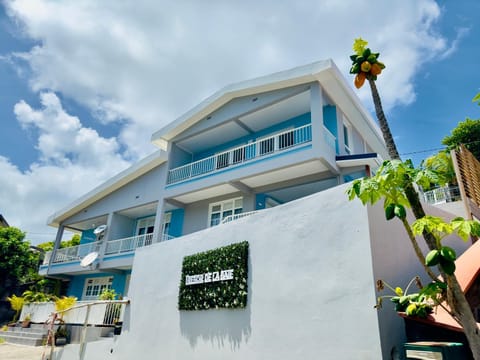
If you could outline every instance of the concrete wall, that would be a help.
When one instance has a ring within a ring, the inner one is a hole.
[[[142,358],[189,359],[381,359],[380,337],[376,312],[373,308],[375,300],[367,209],[358,202],[347,203],[343,186],[259,213],[254,216],[192,234],[176,241],[162,243],[136,251],[130,291],[132,303],[126,317],[122,334],[112,346],[113,356],[109,354],[88,352],[86,359],[104,359],[108,356],[117,359],[130,359],[142,354]],[[247,239],[250,244],[248,308],[240,310],[177,311],[178,290],[183,256]]]
[[[420,268],[399,221],[386,222],[381,205],[371,208],[363,207],[359,201],[348,202],[344,192],[348,185],[342,185],[231,223],[207,229],[181,238],[137,250],[134,263],[129,293],[132,303],[126,312],[122,335],[107,343],[88,345],[86,358],[92,360],[110,358],[119,360],[135,358],[139,354],[146,359],[304,359],[390,359],[405,340],[403,321],[386,302],[383,310],[373,310],[376,302],[375,280],[381,278],[396,286],[404,287],[412,277],[420,273]],[[234,310],[178,311],[177,304],[182,261],[184,256],[248,239],[250,245],[248,289],[248,304],[246,308]],[[457,239],[450,239],[449,245],[455,244],[460,253],[467,245]],[[434,208],[427,208],[428,213],[445,216],[449,215]]]

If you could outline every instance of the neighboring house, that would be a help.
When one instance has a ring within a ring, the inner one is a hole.
[[[480,221],[480,163],[470,151],[465,146],[461,145],[456,149],[450,151],[453,165],[455,170],[456,180],[453,184],[449,184],[443,187],[439,187],[422,193],[424,202],[441,208],[456,215],[469,219],[476,219]]]
[[[68,294],[77,296],[80,300],[95,300],[104,288],[114,288],[117,293],[127,295],[135,249],[163,241],[175,242],[180,237],[330,188],[366,175],[375,170],[388,155],[378,127],[331,60],[326,60],[228,86],[222,89],[173,122],[153,134],[152,141],[160,150],[134,165],[51,216],[47,223],[58,228],[54,250],[47,254],[39,272],[43,275],[60,277],[70,282]],[[80,232],[82,236],[80,246],[58,249],[64,230]],[[82,267],[80,261],[89,253],[89,262]],[[99,225],[106,225],[106,231],[100,232]]]
[[[9,225],[5,218],[4,218],[2,214],[0,214],[0,227],[9,227]]]

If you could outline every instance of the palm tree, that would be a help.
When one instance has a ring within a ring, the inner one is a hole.
[[[367,43],[364,39],[359,38],[354,41],[353,49],[356,53],[351,55],[352,65],[350,73],[356,75],[354,84],[358,88],[362,87],[366,79],[370,86],[376,114],[389,155],[392,160],[401,160],[386,117],[384,113],[379,93],[375,81],[385,67],[384,64],[378,61],[379,53],[372,53],[370,49],[366,47]],[[480,360],[480,332],[476,321],[464,294],[455,275],[449,275],[440,269],[441,274],[447,285],[447,291],[446,300],[449,307],[451,315],[456,319],[463,328],[471,350],[475,360]],[[406,182],[404,189],[405,194],[411,206],[412,211],[416,219],[424,218],[425,213],[418,194],[411,180]],[[438,250],[434,235],[424,231],[423,236],[427,245],[430,250]]]

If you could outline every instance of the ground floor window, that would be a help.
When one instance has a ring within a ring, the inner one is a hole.
[[[242,213],[243,209],[243,200],[240,196],[240,198],[236,198],[222,201],[221,202],[211,203],[209,206],[209,227],[219,225],[223,219],[228,216]]]
[[[95,278],[87,278],[85,281],[84,289],[82,297],[82,300],[97,300],[100,294],[106,289],[112,289],[113,277],[97,277]]]

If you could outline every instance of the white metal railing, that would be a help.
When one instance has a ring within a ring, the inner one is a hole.
[[[460,191],[458,187],[452,187],[446,186],[427,191],[423,193],[423,197],[425,202],[432,205],[444,203],[457,201],[461,199]]]
[[[83,244],[71,247],[57,249],[53,263],[62,263],[67,262],[78,261],[85,256],[91,252],[98,251],[100,242],[93,242],[91,243]],[[49,262],[52,255],[52,251],[47,251],[43,261],[43,265],[48,265]]]
[[[108,301],[82,301],[78,302],[72,307],[68,309],[60,311],[55,311],[55,305],[53,302],[25,304],[22,312],[22,316],[26,316],[26,310],[31,317],[31,321],[45,323],[48,327],[48,336],[47,343],[50,343],[50,352],[49,359],[53,359],[55,348],[55,337],[56,333],[60,327],[66,327],[67,325],[80,324],[82,325],[79,342],[79,360],[84,360],[85,356],[86,343],[90,341],[95,341],[98,337],[88,339],[87,334],[88,327],[96,326],[121,328],[123,321],[126,306],[131,302],[128,300],[110,300]],[[42,314],[41,321],[39,316],[40,312]]]
[[[116,240],[112,240],[107,242],[105,251],[105,255],[110,255],[134,251],[138,248],[151,245],[154,243],[153,233],[148,233],[150,234],[145,234]],[[166,234],[162,234],[160,241],[165,241],[170,240],[176,237]]]
[[[95,308],[90,311],[89,320],[89,325],[114,325],[116,321],[123,321],[125,302],[115,301],[77,301],[74,307],[64,313],[63,317],[63,321],[68,324],[81,324],[84,322],[87,306],[88,305],[94,304]],[[39,303],[28,303],[23,306],[20,319],[24,319],[28,315],[30,315],[31,321],[35,323],[45,323],[53,312],[55,312],[55,302],[41,302]]]
[[[121,253],[134,251],[137,248],[151,245],[153,242],[153,233],[149,233],[147,234],[139,235],[131,237],[115,240],[108,241],[106,245],[105,255],[108,255]]]
[[[326,144],[336,152],[336,138],[324,125],[323,128],[323,136],[326,143]]]
[[[223,169],[230,166],[234,166],[251,160],[259,157],[268,155],[312,141],[311,125],[309,124],[291,130],[285,131],[270,137],[261,139],[256,141],[194,162],[169,170],[167,184],[171,184],[179,182],[208,173]],[[333,137],[334,147],[335,149],[335,137]],[[332,136],[330,132],[327,132]]]
[[[241,218],[247,217],[254,214],[258,212],[258,210],[255,211],[247,212],[237,214],[229,215],[222,219],[221,224],[224,224],[229,222],[234,221]]]

